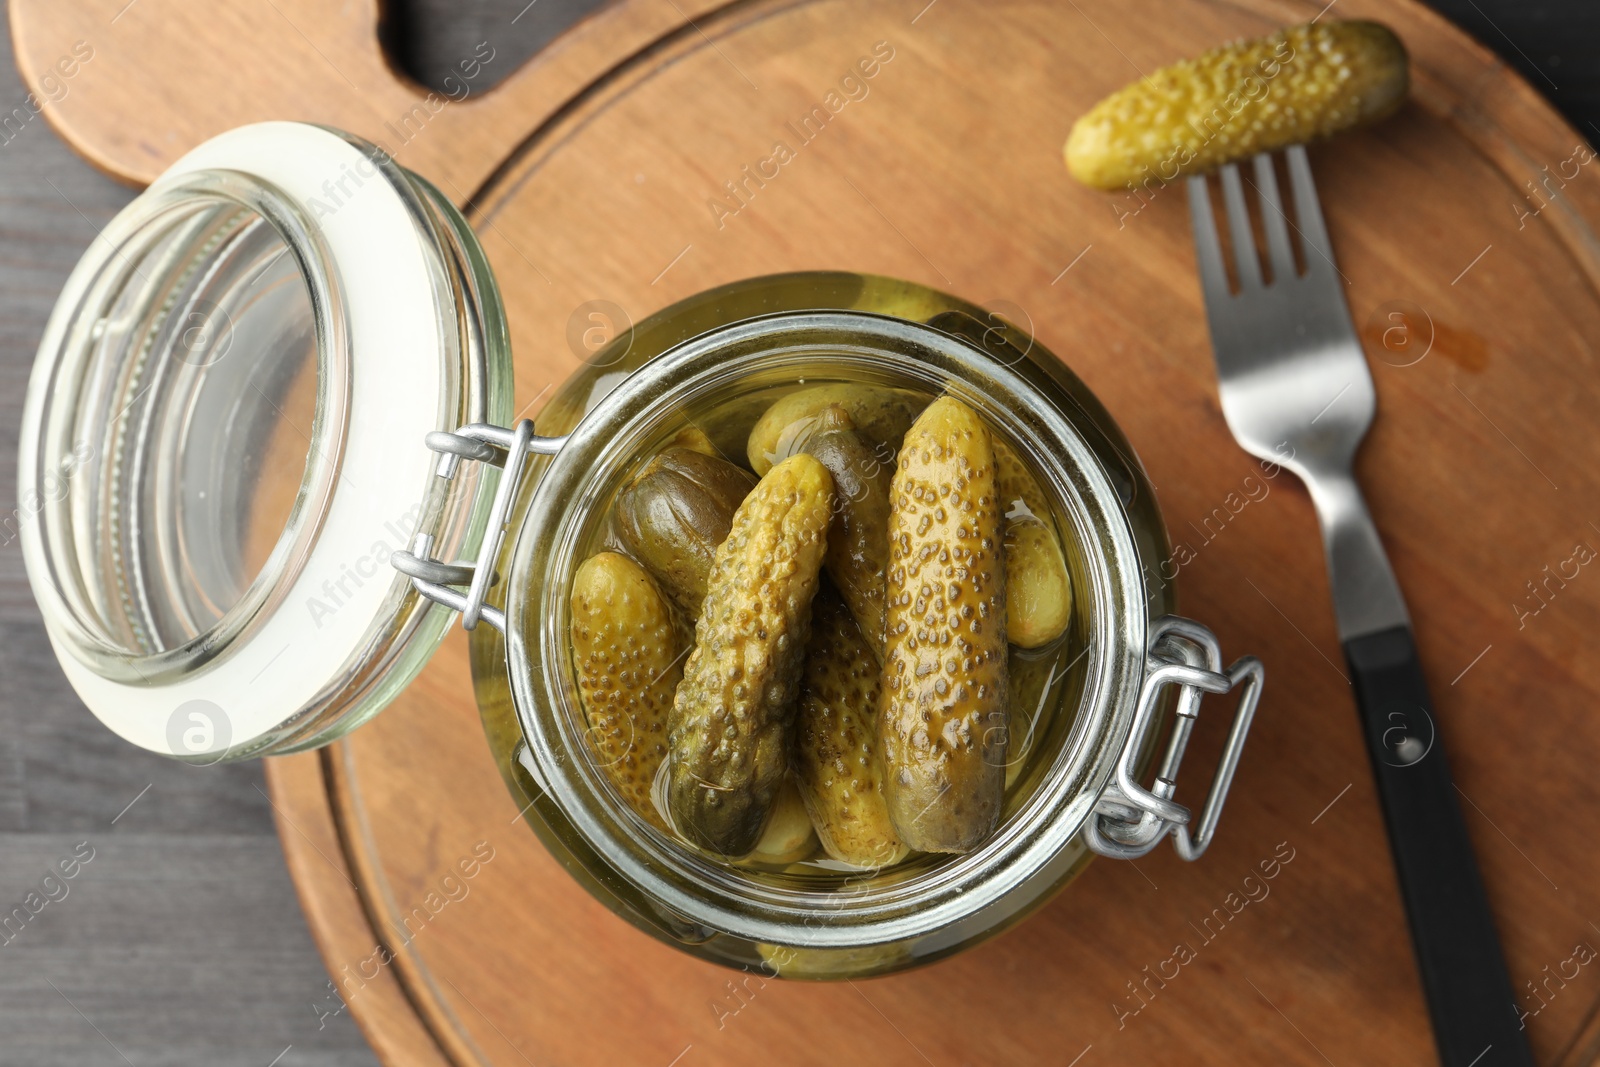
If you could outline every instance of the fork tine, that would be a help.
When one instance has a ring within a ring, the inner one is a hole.
[[[1260,263],[1245,201],[1237,165],[1229,164],[1220,171],[1231,242],[1241,291],[1261,287],[1263,283]]]
[[[1334,271],[1331,245],[1320,206],[1307,156],[1303,146],[1295,145],[1286,150],[1286,157],[1288,162],[1300,236],[1307,250],[1305,260],[1308,274],[1314,269],[1320,270],[1324,267]]]
[[[1282,202],[1271,154],[1263,153],[1256,156],[1253,162],[1256,188],[1260,199],[1262,216],[1274,284],[1293,278],[1296,273]]]
[[[1208,305],[1230,296],[1219,236],[1214,220],[1206,176],[1187,178],[1187,189],[1191,218],[1191,224],[1203,293]]]

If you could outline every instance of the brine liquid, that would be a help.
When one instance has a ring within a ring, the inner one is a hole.
[[[1060,637],[1037,649],[1009,646],[1006,754],[1006,817],[1024,803],[1069,739],[1085,676],[1084,655],[1087,627],[1082,597],[1074,597],[1070,624]],[[707,442],[718,457],[749,471],[747,447],[753,427],[769,406],[790,392],[839,381],[823,376],[736,395],[712,406],[681,411],[679,422],[661,428],[659,448],[643,449],[632,469],[622,473],[615,486],[618,492],[662,449],[691,440]],[[737,863],[741,870],[777,874],[814,883],[851,881],[862,877],[864,871],[828,856],[813,833],[782,802],[782,794],[757,852]],[[629,554],[614,520],[614,497],[602,520],[593,524],[581,559],[605,550]],[[1035,516],[1052,527],[1063,548],[1070,574],[1083,573],[1060,503],[1052,500],[1053,513]],[[914,853],[895,867],[877,871],[878,876],[913,873],[945,858]],[[683,651],[693,646],[693,620],[679,617]],[[654,792],[658,809],[665,814],[664,763]],[[1020,500],[1001,502],[1003,512],[1031,512]],[[1041,484],[1046,484],[1020,447],[1011,445]],[[877,446],[892,470],[896,445]],[[924,392],[920,398],[930,403],[935,396]]]

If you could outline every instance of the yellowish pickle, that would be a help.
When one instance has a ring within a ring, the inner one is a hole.
[[[756,483],[750,473],[721,458],[685,447],[670,447],[650,462],[618,497],[615,513],[616,529],[625,547],[657,579],[691,626],[700,614],[715,551],[727,536],[735,511]]]
[[[691,654],[675,696],[670,721],[667,799],[675,828],[688,840],[710,851],[734,858],[746,856],[758,843],[788,766],[788,738],[809,631],[811,603],[817,587],[833,503],[832,478],[820,461],[802,453],[774,466],[736,510],[727,538],[717,547]]]
[[[1232,43],[1161,69],[1100,101],[1074,125],[1064,150],[1068,170],[1082,183],[1107,190],[1159,184],[1292,145],[1316,140],[1388,116],[1402,106],[1409,84],[1406,50],[1391,30],[1377,22],[1321,20],[1264,37]]]
[[[825,569],[857,621],[875,660],[882,663],[885,620],[885,573],[888,561],[888,525],[893,462],[880,456],[856,430],[846,409],[834,404],[818,415],[808,430],[795,438],[793,448],[818,458],[834,477],[835,509],[829,533]]]
[[[954,398],[944,397],[931,404],[906,434],[893,480],[887,596],[886,654],[879,723],[885,770],[884,789],[892,822],[901,840],[914,850],[930,852],[969,852],[994,830],[1001,814],[1005,774],[1007,707],[1006,585],[992,436],[974,411]]]
[[[850,611],[835,592],[825,584],[814,599],[811,629],[795,729],[794,771],[803,798],[824,850],[835,860],[863,869],[883,868],[904,859],[908,852],[893,828],[882,787],[882,762],[876,721],[880,691],[881,668]]]
[[[904,941],[846,949],[818,948],[806,946],[776,945],[764,943],[758,945],[758,951],[769,973],[788,979],[835,979],[843,975],[864,977],[898,968],[910,962],[912,957],[912,947]]]
[[[1008,790],[1020,776],[1039,745],[1041,737],[1049,730],[1060,701],[1066,666],[1070,661],[1062,649],[1041,652],[1013,647],[1008,656],[1009,720],[1007,726],[1007,744],[1005,786]]]
[[[683,448],[703,455],[715,457],[719,455],[718,451],[706,432],[697,425],[689,424],[675,434],[670,442],[670,446]]]
[[[1005,520],[1004,535],[1007,635],[1010,642],[1027,649],[1040,647],[1062,636],[1071,620],[1072,587],[1064,553],[1042,489],[1009,445],[998,436],[993,436],[997,492]]]
[[[785,780],[775,799],[772,812],[756,846],[744,862],[767,865],[787,865],[808,858],[817,848],[818,838],[795,779],[791,776]]]
[[[635,562],[616,552],[602,552],[579,565],[571,593],[570,635],[580,694],[589,729],[587,734],[596,759],[628,804],[651,823],[665,830],[665,823],[651,799],[652,783],[667,752],[668,720],[682,668],[671,611],[652,580]]]
[[[756,423],[748,438],[747,457],[753,470],[763,476],[776,462],[793,453],[792,441],[794,436],[807,430],[809,422],[831,407],[840,407],[847,413],[853,426],[869,445],[882,449],[883,462],[891,462],[896,448],[917,415],[928,403],[924,396],[907,390],[851,383],[833,383],[795,390],[774,402]]]

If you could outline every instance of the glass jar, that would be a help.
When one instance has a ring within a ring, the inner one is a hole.
[[[474,685],[490,747],[530,826],[589,892],[646,932],[712,961],[789,977],[850,977],[894,970],[947,955],[1011,926],[1078,873],[1092,855],[1141,856],[1170,834],[1184,859],[1197,858],[1212,836],[1260,693],[1261,664],[1248,656],[1226,669],[1206,629],[1174,614],[1165,533],[1151,488],[1126,439],[1084,385],[1028,335],[976,306],[913,284],[844,273],[793,274],[739,282],[677,303],[614,339],[565,384],[534,423],[510,423],[510,358],[497,288],[469,226],[442,195],[361,140],[313,126],[271,122],[229,132],[192,151],[115,219],[69,280],[41,344],[24,414],[20,513],[27,570],[67,677],[101,721],[139,746],[198,763],[275,754],[326,744],[373,715],[417,673],[457,612],[471,636]],[[624,803],[591,753],[566,636],[574,570],[604,539],[608,506],[639,466],[691,424],[731,456],[772,398],[798,386],[833,382],[900,387],[965,400],[1014,450],[1048,497],[1076,594],[1066,635],[1034,654],[1012,652],[1014,669],[1040,679],[1034,713],[1014,723],[1001,827],[969,854],[919,857],[875,873],[823,862],[734,865],[699,853],[651,826]],[[1197,815],[1174,799],[1178,770],[1203,694],[1241,689],[1220,764]]]

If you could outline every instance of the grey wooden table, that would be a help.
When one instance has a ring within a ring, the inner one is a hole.
[[[52,656],[24,576],[18,547],[0,523],[0,919],[32,899],[38,915],[0,928],[0,1066],[203,1065],[254,1067],[324,1067],[375,1062],[356,1027],[339,1006],[302,919],[279,849],[258,765],[197,769],[138,752],[100,728],[71,692]],[[16,439],[25,385],[40,332],[66,274],[99,229],[133,194],[77,160],[42,120],[0,134],[0,499],[9,513],[15,498]],[[1593,140],[1600,140],[1600,6],[1591,1],[1437,0],[1438,7],[1520,70]],[[482,40],[513,61],[494,67],[504,73],[598,3],[594,0],[397,0],[388,5],[386,42],[401,67],[434,88]],[[0,59],[0,116],[21,104],[26,91],[17,78],[8,35]],[[45,878],[63,860],[77,863],[71,879]]]

